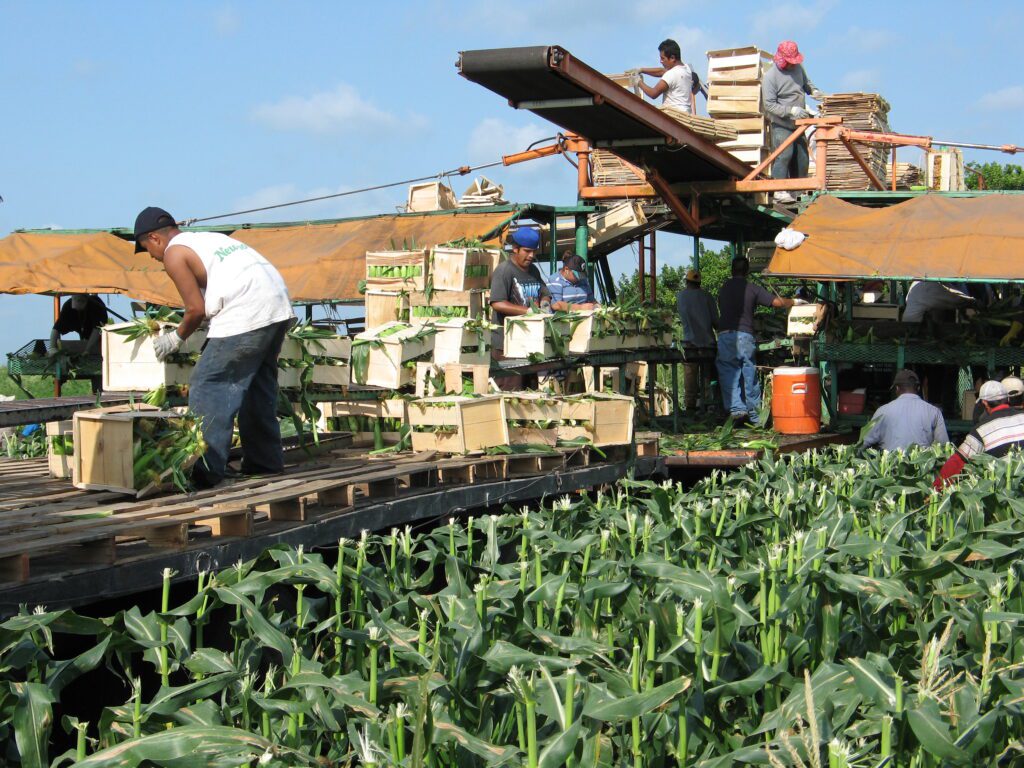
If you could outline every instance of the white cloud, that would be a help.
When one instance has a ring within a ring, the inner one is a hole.
[[[849,72],[843,75],[840,79],[839,84],[843,92],[872,92],[878,85],[880,81],[880,72],[876,69],[862,69]]]
[[[1024,86],[1016,85],[985,94],[978,99],[977,106],[986,110],[1003,112],[1017,110],[1024,108]]]
[[[756,37],[780,36],[785,39],[793,39],[801,33],[809,31],[817,27],[837,4],[838,0],[815,0],[809,3],[795,2],[786,2],[771,4],[752,15],[752,26]]]
[[[227,5],[213,13],[214,28],[219,36],[226,37],[236,34],[240,29],[242,25],[242,18],[239,12],[233,6]]]
[[[343,136],[362,133],[422,128],[426,122],[424,118],[413,115],[402,118],[383,110],[366,100],[350,85],[341,83],[331,91],[315,93],[309,96],[297,96],[287,97],[276,102],[260,104],[253,110],[252,115],[255,120],[275,130],[300,132],[321,136]]]

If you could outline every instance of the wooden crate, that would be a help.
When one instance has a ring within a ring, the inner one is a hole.
[[[763,114],[761,99],[760,85],[755,83],[751,84],[713,84],[709,85],[708,100],[708,113],[716,118],[723,117],[755,117]]]
[[[426,212],[440,210],[448,210],[456,208],[456,199],[451,189],[441,181],[412,184],[409,188],[406,208],[407,212]]]
[[[501,394],[505,400],[506,414],[509,424],[509,439],[511,445],[524,445],[529,444],[555,446],[558,438],[558,428],[561,418],[561,403],[557,398],[537,393],[527,392],[511,392]],[[549,426],[543,427],[539,425],[544,422],[550,422]]]
[[[101,343],[103,390],[112,392],[147,391],[163,386],[187,385],[194,366],[190,364],[163,362],[157,360],[153,347],[152,336],[130,340],[115,331],[133,324],[121,323],[102,327]],[[194,354],[199,353],[205,340],[205,331],[197,330],[187,339],[179,350],[179,354]],[[166,323],[162,325],[166,329],[176,328],[174,324]]]
[[[316,359],[325,358],[348,360],[350,356],[351,344],[351,339],[340,335],[321,339],[300,340],[289,336],[285,336],[278,359],[297,360],[302,360],[306,354]]]
[[[489,365],[448,363],[442,366],[426,362],[417,362],[415,389],[416,397],[421,398],[451,394],[462,395],[465,390],[465,383],[470,382],[473,394],[483,395],[492,393]]]
[[[434,450],[447,453],[462,454],[502,445],[509,445],[509,439],[504,400],[501,396],[469,397],[447,396],[413,400],[409,406],[409,422],[412,429],[412,450],[417,451]],[[444,427],[444,432],[417,431],[417,427],[425,428]]]
[[[494,266],[494,253],[492,249],[440,247],[431,250],[430,267],[432,284],[434,291],[467,291],[475,289],[486,289],[490,287],[491,277]]]
[[[365,257],[366,267],[366,287],[380,290],[424,290],[430,269],[428,255],[425,249],[416,250],[388,251],[367,252]],[[418,274],[401,275],[403,271],[418,272]]]
[[[631,323],[624,333],[616,333],[611,330],[612,326],[605,317],[602,310],[578,310],[574,313],[579,316],[579,320],[573,324],[572,333],[568,345],[568,351],[574,354],[620,349],[635,348],[639,337],[639,327]]]
[[[357,335],[353,348],[353,362],[356,355],[363,353],[356,351],[358,347],[365,346],[368,362],[365,380],[357,379],[357,367],[354,362],[351,367],[351,377],[354,384],[397,389],[413,381],[414,370],[404,364],[429,355],[433,352],[434,333],[424,333],[422,328],[399,323],[388,323]],[[386,337],[380,334],[394,328],[400,329]]]
[[[536,313],[514,317],[506,317],[504,321],[504,356],[511,358],[526,358],[537,353],[545,358],[554,358],[555,354],[551,341],[552,330],[560,335],[566,342],[566,348],[571,335],[571,324],[564,320],[552,320],[551,324],[544,322],[553,316],[542,313]]]
[[[571,440],[584,437],[596,446],[628,444],[632,442],[635,403],[632,397],[620,395],[594,392],[583,396],[575,396],[562,399],[561,417],[563,422],[558,429],[558,439]],[[569,421],[578,422],[574,425],[565,424]]]
[[[389,398],[385,399],[354,400],[346,401],[341,400],[324,402],[318,404],[326,418],[334,418],[352,416],[361,416],[375,418],[391,418],[407,420],[407,404],[405,400],[400,398]]]
[[[50,477],[62,479],[71,478],[73,471],[73,448],[71,454],[64,454],[56,453],[54,447],[54,438],[59,438],[63,441],[71,439],[73,445],[73,420],[47,422],[46,427],[48,466]]]
[[[487,300],[488,291],[476,289],[467,291],[446,291],[436,290],[431,293],[429,297],[424,293],[413,293],[409,295],[409,319],[411,324],[418,325],[429,323],[435,323],[441,320],[452,319],[442,314],[443,309],[451,307],[465,308],[465,319],[475,319],[483,316]]]
[[[73,418],[73,437],[75,448],[73,460],[73,484],[78,488],[88,490],[105,490],[142,497],[169,487],[171,470],[164,471],[159,482],[136,488],[134,475],[135,421],[142,419],[180,418],[180,414],[162,410],[142,404],[117,406],[76,412]]]
[[[707,51],[708,69],[707,82],[711,84],[760,81],[773,62],[772,54],[753,46]]]
[[[408,295],[403,292],[394,291],[372,290],[368,289],[365,294],[365,326],[368,331],[392,322],[403,322],[408,319],[409,311]]]
[[[469,319],[458,318],[431,323],[437,330],[434,343],[433,363],[440,367],[451,363],[463,365],[490,365],[491,336],[490,331],[485,327],[478,331],[476,327],[466,328]],[[484,349],[479,349],[482,340]]]
[[[593,213],[588,216],[588,226],[590,238],[590,247],[603,243],[646,224],[647,220],[640,203],[632,201],[625,201],[606,210]]]

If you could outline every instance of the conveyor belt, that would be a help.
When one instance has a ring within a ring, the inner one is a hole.
[[[7,427],[70,419],[76,411],[100,407],[117,405],[129,402],[129,394],[103,394],[97,407],[97,396],[74,396],[55,398],[41,398],[9,401],[0,403],[0,427]]]
[[[748,167],[709,140],[700,136],[574,57],[559,46],[528,47],[466,51],[461,53],[458,67],[462,76],[506,98],[513,107],[525,109],[565,129],[588,139],[594,147],[607,148],[633,164],[656,171],[669,183],[743,178],[749,171]]]

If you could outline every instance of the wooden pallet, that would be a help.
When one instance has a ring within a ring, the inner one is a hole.
[[[357,512],[360,507],[403,496],[428,492],[438,487],[500,481],[511,477],[546,474],[588,464],[590,453],[586,448],[510,456],[477,456],[437,461],[430,452],[375,459],[351,448],[336,451],[332,456],[270,478],[250,478],[205,491],[138,500],[107,492],[89,492],[69,489],[66,482],[47,481],[45,460],[19,466],[0,461],[0,535],[0,582],[21,582],[59,569],[65,577],[78,569],[102,567],[168,550],[199,549],[223,537],[250,537],[283,530],[295,525]]]

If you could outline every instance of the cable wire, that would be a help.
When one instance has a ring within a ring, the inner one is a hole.
[[[503,160],[493,162],[470,167],[466,166],[432,175],[357,189],[293,201],[264,206],[211,216],[190,218],[178,223],[182,226],[191,226],[197,223],[287,207],[308,203],[321,201],[425,181],[465,175],[475,171],[502,165]]]

